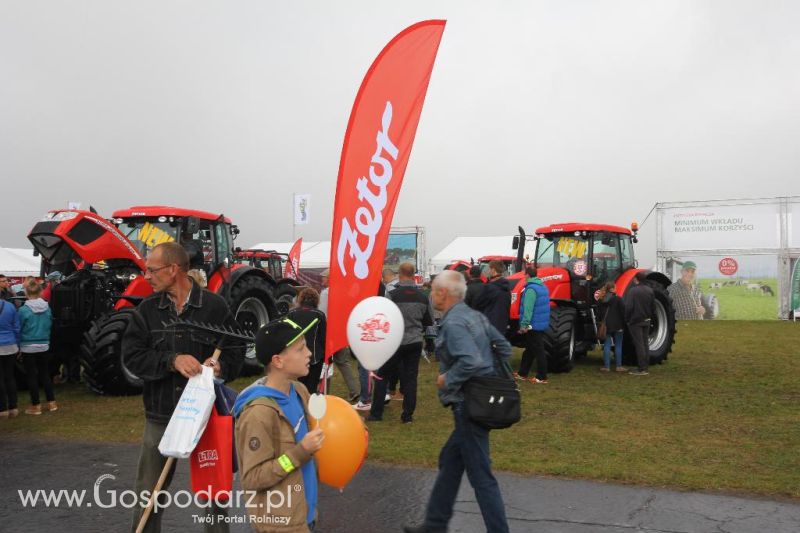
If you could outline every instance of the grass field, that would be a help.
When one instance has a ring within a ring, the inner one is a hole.
[[[703,294],[716,294],[720,307],[720,313],[717,320],[774,320],[778,317],[777,280],[773,278],[758,279],[757,283],[769,286],[773,294],[772,296],[764,294],[761,290],[747,290],[745,286],[728,286],[711,289],[710,284],[715,283],[723,283],[725,280],[715,279],[704,279],[698,280],[698,284]]]
[[[667,363],[654,367],[648,377],[600,373],[601,355],[595,352],[579,362],[571,373],[551,375],[550,385],[523,384],[523,421],[512,428],[492,433],[492,457],[496,469],[520,473],[578,478],[692,490],[744,493],[800,499],[800,369],[800,325],[784,322],[724,322],[680,322],[677,344]],[[62,410],[37,417],[25,416],[0,423],[1,434],[136,443],[140,441],[143,417],[140,397],[119,398],[97,397],[77,386],[62,386],[56,390]],[[452,428],[451,413],[438,404],[433,386],[437,365],[421,363],[419,404],[413,425],[399,424],[400,402],[391,402],[381,423],[370,423],[370,461],[435,467],[439,449]],[[334,377],[334,392],[342,392],[341,378]],[[252,380],[243,378],[233,383],[240,389]]]

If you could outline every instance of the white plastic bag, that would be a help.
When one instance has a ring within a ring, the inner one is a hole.
[[[202,366],[202,373],[190,378],[186,385],[159,444],[159,451],[164,456],[184,459],[189,457],[204,431],[214,404],[215,396],[213,378],[213,369],[207,366]]]

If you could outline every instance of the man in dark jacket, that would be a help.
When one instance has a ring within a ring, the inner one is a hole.
[[[213,367],[215,376],[230,380],[237,377],[243,363],[243,349],[224,349],[217,363],[211,359],[217,340],[212,335],[173,327],[165,328],[164,324],[179,318],[196,322],[237,327],[225,301],[219,296],[203,289],[188,277],[189,257],[183,247],[176,243],[164,243],[153,248],[146,260],[145,278],[154,289],[154,294],[144,299],[134,311],[122,341],[123,360],[127,369],[144,381],[143,397],[145,412],[145,428],[138,466],[135,492],[152,491],[167,459],[159,453],[158,445],[189,378],[202,372],[202,365]],[[144,530],[148,532],[160,532],[163,509],[151,515]],[[206,531],[228,531],[227,521],[216,519],[206,524]],[[137,505],[134,510],[132,530],[136,530],[143,508]],[[225,510],[212,505],[208,512],[213,516],[225,514]],[[162,489],[167,490],[174,471],[174,466]]]
[[[628,287],[624,295],[625,313],[625,318],[637,356],[638,369],[628,372],[633,375],[648,375],[649,359],[649,332],[655,304],[655,293],[646,283],[646,273],[641,271],[636,273],[632,281],[633,286]]]
[[[429,299],[414,283],[415,265],[411,263],[402,263],[399,268],[399,281],[395,289],[386,294],[399,308],[404,320],[404,332],[400,347],[392,357],[379,369],[378,374],[381,379],[375,381],[370,414],[367,420],[376,421],[382,420],[388,377],[395,372],[399,374],[400,388],[403,393],[403,411],[401,417],[403,423],[412,422],[416,404],[418,367],[423,345],[423,336],[426,328],[433,324]]]
[[[8,278],[4,275],[0,273],[0,299],[2,299],[11,302],[14,295],[10,288],[10,282]]]
[[[520,304],[520,334],[525,334],[525,347],[520,364],[519,372],[514,376],[521,380],[527,380],[532,383],[547,384],[547,359],[544,349],[543,339],[544,331],[549,327],[550,319],[550,304],[549,291],[540,278],[537,277],[538,272],[536,267],[529,265],[526,269],[527,280]],[[528,377],[534,357],[537,363],[537,369],[536,376],[530,380]]]
[[[489,272],[490,280],[484,287],[476,302],[475,309],[484,314],[492,325],[503,335],[505,336],[509,321],[509,314],[511,301],[510,286],[506,278],[503,277],[505,270],[505,265],[502,261],[494,260],[489,263]]]
[[[484,281],[482,278],[482,268],[478,265],[474,265],[468,270],[467,289],[464,301],[466,304],[474,309],[480,295],[484,288]]]

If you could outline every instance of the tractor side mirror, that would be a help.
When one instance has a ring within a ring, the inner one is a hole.
[[[183,228],[184,233],[189,235],[193,235],[198,233],[200,225],[199,218],[194,216],[189,216],[184,219]]]
[[[519,247],[520,242],[520,238],[519,235],[515,235],[512,240],[512,248],[513,250],[517,250]]]

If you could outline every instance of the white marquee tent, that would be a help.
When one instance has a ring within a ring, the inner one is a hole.
[[[472,258],[476,260],[480,257],[490,255],[501,255],[516,256],[516,251],[512,249],[512,242],[513,236],[467,237],[456,237],[442,250],[430,259],[431,272],[435,273],[443,270],[445,266],[455,260],[464,260],[468,261]]]
[[[0,273],[10,277],[37,276],[40,274],[40,262],[39,258],[33,256],[33,249],[5,248],[0,248]]]

